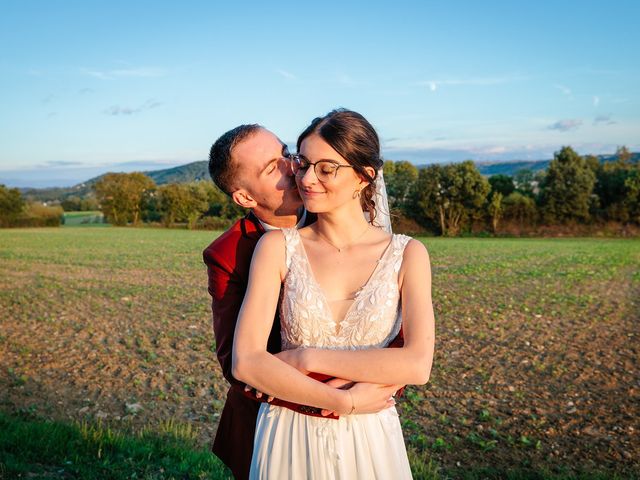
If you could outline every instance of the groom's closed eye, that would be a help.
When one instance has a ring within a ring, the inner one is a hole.
[[[277,165],[278,159],[274,159],[270,161],[264,171],[267,175],[275,171],[277,167]]]

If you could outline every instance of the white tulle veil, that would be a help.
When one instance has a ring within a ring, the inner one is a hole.
[[[381,167],[377,173],[375,184],[375,190],[373,198],[375,205],[374,212],[375,210],[375,216],[373,220],[373,224],[381,228],[388,233],[392,233],[391,219],[387,193],[383,175],[383,170]]]

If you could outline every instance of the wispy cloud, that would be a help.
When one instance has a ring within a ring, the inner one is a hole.
[[[597,107],[599,105],[600,101],[600,100],[599,96],[593,96],[593,106]]]
[[[568,87],[564,85],[558,84],[557,84],[553,86],[562,92],[562,94],[570,98],[572,98],[572,90]]]
[[[596,125],[612,125],[618,123],[612,119],[610,115],[600,115],[596,117],[595,118],[593,124]]]
[[[278,69],[275,71],[283,77],[289,80],[297,80],[298,78],[297,76],[290,72],[282,69]]]
[[[47,161],[41,166],[44,167],[62,167],[71,166],[84,165],[83,162],[75,161]]]
[[[510,76],[482,77],[461,78],[437,79],[416,82],[414,85],[427,87],[430,91],[434,92],[439,88],[443,86],[463,86],[467,85],[478,86],[489,86],[509,83],[514,81],[525,80],[527,77],[516,75]]]
[[[566,119],[564,120],[560,120],[548,126],[547,129],[551,130],[555,130],[564,132],[576,129],[583,124],[582,120],[578,119]]]
[[[114,105],[104,110],[105,114],[114,116],[123,115],[131,115],[135,114],[158,107],[163,103],[153,99],[149,99],[141,105],[137,107],[130,107],[124,106]]]
[[[165,69],[157,67],[137,67],[133,68],[116,69],[106,70],[99,70],[84,68],[81,69],[82,73],[85,75],[104,80],[110,79],[130,77],[161,77],[166,75],[167,73]]]

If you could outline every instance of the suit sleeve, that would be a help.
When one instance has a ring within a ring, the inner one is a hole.
[[[229,265],[214,252],[205,251],[202,256],[207,267],[208,281],[208,291],[212,299],[212,314],[213,326],[216,343],[216,354],[222,369],[223,375],[231,384],[241,385],[232,375],[232,352],[235,327],[246,289],[246,282],[242,281]]]

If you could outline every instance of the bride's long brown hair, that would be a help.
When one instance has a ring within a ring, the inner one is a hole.
[[[342,108],[332,110],[325,116],[315,118],[311,123],[299,136],[297,142],[297,151],[300,151],[302,141],[312,134],[317,134],[350,164],[358,174],[370,183],[361,191],[360,198],[362,210],[369,213],[370,222],[373,223],[375,215],[375,203],[374,199],[375,187],[375,180],[383,163],[380,153],[380,144],[378,135],[372,125],[359,113]],[[373,167],[375,173],[372,177],[364,168]]]

